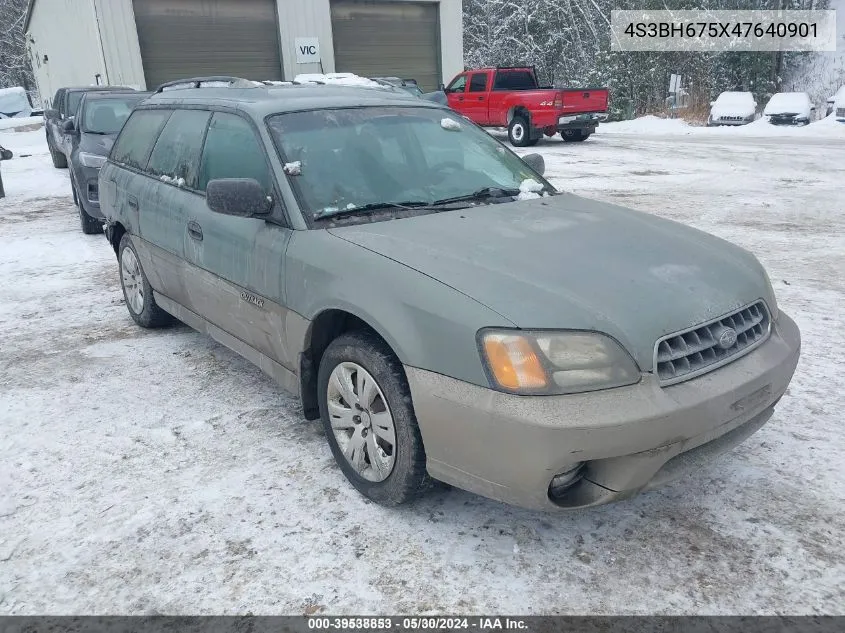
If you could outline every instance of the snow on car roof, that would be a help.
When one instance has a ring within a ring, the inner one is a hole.
[[[746,103],[753,102],[753,95],[749,92],[726,91],[721,93],[715,101],[720,104],[740,104],[745,105]]]
[[[811,105],[811,102],[808,94],[804,92],[783,92],[773,95],[765,107],[764,114],[768,115],[786,113],[803,113],[808,112]]]

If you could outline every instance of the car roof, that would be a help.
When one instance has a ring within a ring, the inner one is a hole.
[[[137,96],[141,98],[147,97],[152,95],[152,92],[143,92],[131,90],[120,91],[114,90],[108,91],[94,91],[86,92],[83,98],[87,100],[116,99],[123,98],[127,96]]]
[[[270,114],[310,110],[389,106],[402,106],[444,108],[439,104],[422,101],[404,91],[378,87],[365,87],[338,85],[300,84],[302,85],[271,86],[183,88],[158,92],[143,102],[142,107],[193,105],[210,105],[234,107],[242,110],[261,120]]]
[[[95,92],[113,92],[117,91],[124,92],[135,92],[134,88],[117,86],[88,86],[86,87],[67,87],[63,89],[66,94],[82,92],[84,93]]]

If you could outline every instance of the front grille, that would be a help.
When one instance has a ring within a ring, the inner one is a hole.
[[[845,117],[845,108],[837,108],[836,111],[836,117]]]
[[[763,301],[758,301],[737,311],[705,324],[696,326],[685,331],[664,337],[657,342],[655,348],[655,367],[660,383],[664,386],[686,380],[717,368],[746,354],[766,340],[770,332],[771,323],[768,309]]]

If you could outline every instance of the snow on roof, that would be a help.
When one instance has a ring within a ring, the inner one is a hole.
[[[809,116],[809,112],[811,107],[811,102],[808,94],[804,92],[784,92],[773,95],[765,107],[764,114],[768,116],[776,114],[792,113],[797,114],[803,114]]]
[[[342,85],[366,87],[381,87],[381,84],[370,79],[358,76],[352,73],[330,73],[326,74],[312,73],[298,74],[294,79],[294,83],[314,83],[334,85]]]
[[[753,95],[749,92],[741,92],[727,91],[721,93],[715,101],[720,105],[746,105],[754,102]]]

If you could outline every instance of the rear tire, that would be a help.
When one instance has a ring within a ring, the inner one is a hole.
[[[585,132],[579,129],[566,129],[561,131],[561,135],[562,139],[566,142],[582,142],[590,136],[591,132]]]
[[[68,167],[67,159],[65,155],[61,152],[56,150],[51,146],[49,146],[49,149],[54,167],[62,169]]]
[[[127,232],[122,238],[119,246],[118,257],[121,285],[123,290],[125,302],[130,315],[139,326],[146,328],[158,328],[169,324],[174,320],[170,315],[157,306],[153,295],[153,291],[141,266],[139,257]]]
[[[382,340],[372,332],[358,331],[341,335],[328,346],[321,360],[318,375],[318,396],[321,418],[332,453],[346,478],[363,495],[383,506],[395,506],[412,501],[432,486],[427,474],[425,451],[413,408],[410,391],[400,362]]]
[[[508,137],[510,144],[516,147],[525,147],[531,145],[531,130],[527,119],[523,115],[518,115],[513,117],[508,126]]]

